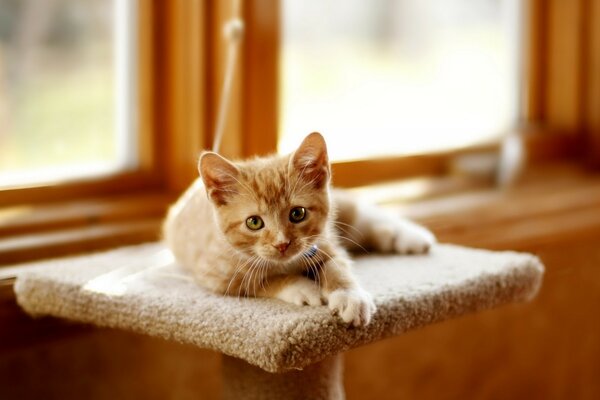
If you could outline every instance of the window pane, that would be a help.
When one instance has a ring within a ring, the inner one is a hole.
[[[304,135],[312,131],[320,131],[327,137],[332,159],[356,159],[376,156],[418,153],[466,146],[495,139],[517,123],[519,108],[519,34],[521,12],[518,0],[307,0],[303,1],[283,0],[283,34],[281,60],[280,151],[291,151]]]
[[[131,49],[133,26],[132,1],[124,0],[0,0],[0,187],[101,175],[132,167],[135,163],[132,119],[132,83],[129,77],[132,68]]]

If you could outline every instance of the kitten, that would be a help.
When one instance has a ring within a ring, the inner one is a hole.
[[[358,204],[348,193],[330,189],[331,173],[325,141],[318,132],[308,135],[297,150],[289,156],[274,156],[233,163],[215,153],[202,153],[198,166],[201,175],[170,209],[164,224],[164,238],[179,263],[191,270],[198,284],[220,294],[276,298],[294,304],[315,306],[326,304],[346,322],[356,326],[368,324],[376,308],[369,293],[360,287],[351,270],[351,260],[341,243],[348,241],[350,248],[363,247],[382,252],[423,253],[435,242],[434,236],[423,227],[387,214],[383,210]]]

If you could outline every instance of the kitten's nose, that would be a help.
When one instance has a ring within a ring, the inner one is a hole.
[[[287,242],[283,242],[273,245],[276,249],[278,249],[281,254],[283,255],[289,246],[291,242],[289,241],[285,241]]]

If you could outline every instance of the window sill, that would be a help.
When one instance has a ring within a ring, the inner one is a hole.
[[[12,206],[0,210],[0,277],[4,274],[2,266],[36,259],[61,256],[157,239],[160,225],[169,203],[173,201],[175,196],[151,192],[142,194],[96,198],[72,202]]]
[[[530,168],[514,188],[502,190],[475,184],[460,178],[441,178],[428,181],[428,190],[414,191],[414,182],[364,187],[358,190],[369,195],[383,205],[426,225],[436,233],[440,241],[478,247],[535,251],[543,247],[600,234],[600,174],[591,174],[572,164],[554,164]],[[3,264],[33,258],[50,257],[148,241],[157,239],[162,217],[173,196],[149,193],[144,195],[98,199],[68,204],[40,206],[25,214],[8,214],[4,210],[0,229],[0,258]],[[12,287],[17,267],[0,268],[0,325],[12,327],[0,333],[0,351],[16,350],[30,345],[89,331],[89,327],[81,326],[51,318],[34,320],[25,315],[16,304]]]
[[[387,207],[425,225],[435,232],[440,241],[491,249],[533,250],[540,247],[572,240],[594,234],[600,234],[600,174],[591,172],[573,163],[553,163],[529,167],[514,187],[503,189],[483,185],[470,187],[458,184],[450,185],[447,178],[429,184],[434,187],[447,185],[445,193],[430,192],[430,198],[405,201],[401,204],[398,199],[381,197],[377,200]],[[451,193],[446,192],[453,187],[461,188]]]
[[[494,249],[525,249],[535,245],[561,240],[600,229],[600,175],[587,172],[577,165],[565,163],[554,163],[529,167],[520,180],[513,188],[502,190],[494,187],[485,181],[453,176],[368,186],[352,189],[385,206],[425,225],[435,232],[440,241]],[[12,271],[1,266],[39,259],[92,251],[158,239],[162,220],[168,206],[174,199],[173,195],[151,192],[132,196],[117,196],[73,202],[41,205],[16,206],[0,210],[0,279],[10,276]]]

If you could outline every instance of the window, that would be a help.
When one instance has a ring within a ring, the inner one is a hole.
[[[499,135],[517,124],[533,160],[590,155],[597,161],[600,147],[597,106],[600,98],[598,64],[600,6],[593,2],[562,2],[487,0],[466,6],[464,0],[376,0],[368,2],[329,0],[322,2],[261,0],[241,2],[245,31],[222,150],[229,158],[291,150],[310,130],[320,130],[327,136],[333,158],[334,185],[357,186],[416,176],[449,176],[456,155],[484,149],[497,152]],[[156,239],[166,207],[197,175],[196,163],[199,150],[210,147],[226,54],[222,25],[232,14],[232,3],[193,1],[93,0],[83,2],[74,0],[0,0],[0,247],[0,264]],[[13,38],[30,25],[38,33],[30,74],[12,54],[18,47]],[[450,67],[465,54],[473,63],[473,86],[459,70],[448,83],[433,67]],[[446,86],[460,93],[460,101],[443,100]],[[22,23],[26,12],[37,14],[45,23]],[[393,99],[385,102],[363,101],[380,93]],[[52,111],[32,119],[42,102]],[[393,101],[404,104],[411,112],[395,112]],[[65,82],[57,96],[50,78]],[[56,172],[53,178],[32,172],[43,165],[44,172]],[[471,118],[473,106],[489,118]],[[434,74],[430,84],[419,70]],[[428,103],[438,88],[444,95]],[[517,66],[525,62],[522,82]],[[26,85],[42,88],[31,95]],[[51,91],[60,101],[44,99]],[[488,73],[498,78],[484,83]],[[18,142],[34,136],[27,146]]]
[[[0,186],[22,186],[111,174],[137,167],[136,82],[135,36],[136,28],[136,3],[130,0],[96,0],[83,2],[74,0],[42,1],[22,0],[16,1],[2,0],[0,12]]]
[[[376,0],[367,2],[338,0],[304,1],[284,0],[282,5],[280,129],[279,150],[290,152],[306,133],[317,130],[327,135],[332,160],[347,160],[438,151],[497,141],[502,135],[516,126],[520,115],[519,79],[522,8],[518,0],[489,0],[473,2],[462,0]]]
[[[15,31],[31,29],[49,32],[38,39],[31,65],[35,73],[22,74],[24,84],[45,89],[26,93],[28,102],[22,102],[22,92],[0,92],[0,101],[24,113],[40,112],[38,120],[33,121],[11,113],[1,115],[0,124],[17,120],[36,125],[29,131],[20,130],[0,131],[0,141],[10,140],[18,143],[9,148],[0,142],[0,251],[0,266],[17,262],[157,239],[162,218],[169,203],[197,174],[195,167],[198,153],[205,145],[204,96],[208,88],[203,79],[207,70],[205,54],[206,6],[201,2],[151,2],[139,0],[88,1],[58,0],[50,2],[0,0],[0,67],[6,66],[5,49]],[[19,19],[28,7],[51,27],[43,30],[39,22],[28,24]],[[2,85],[14,85],[18,80],[1,72]],[[29,135],[36,139],[17,145]],[[20,64],[11,58],[10,62],[20,69]],[[56,44],[54,29],[60,40]]]

